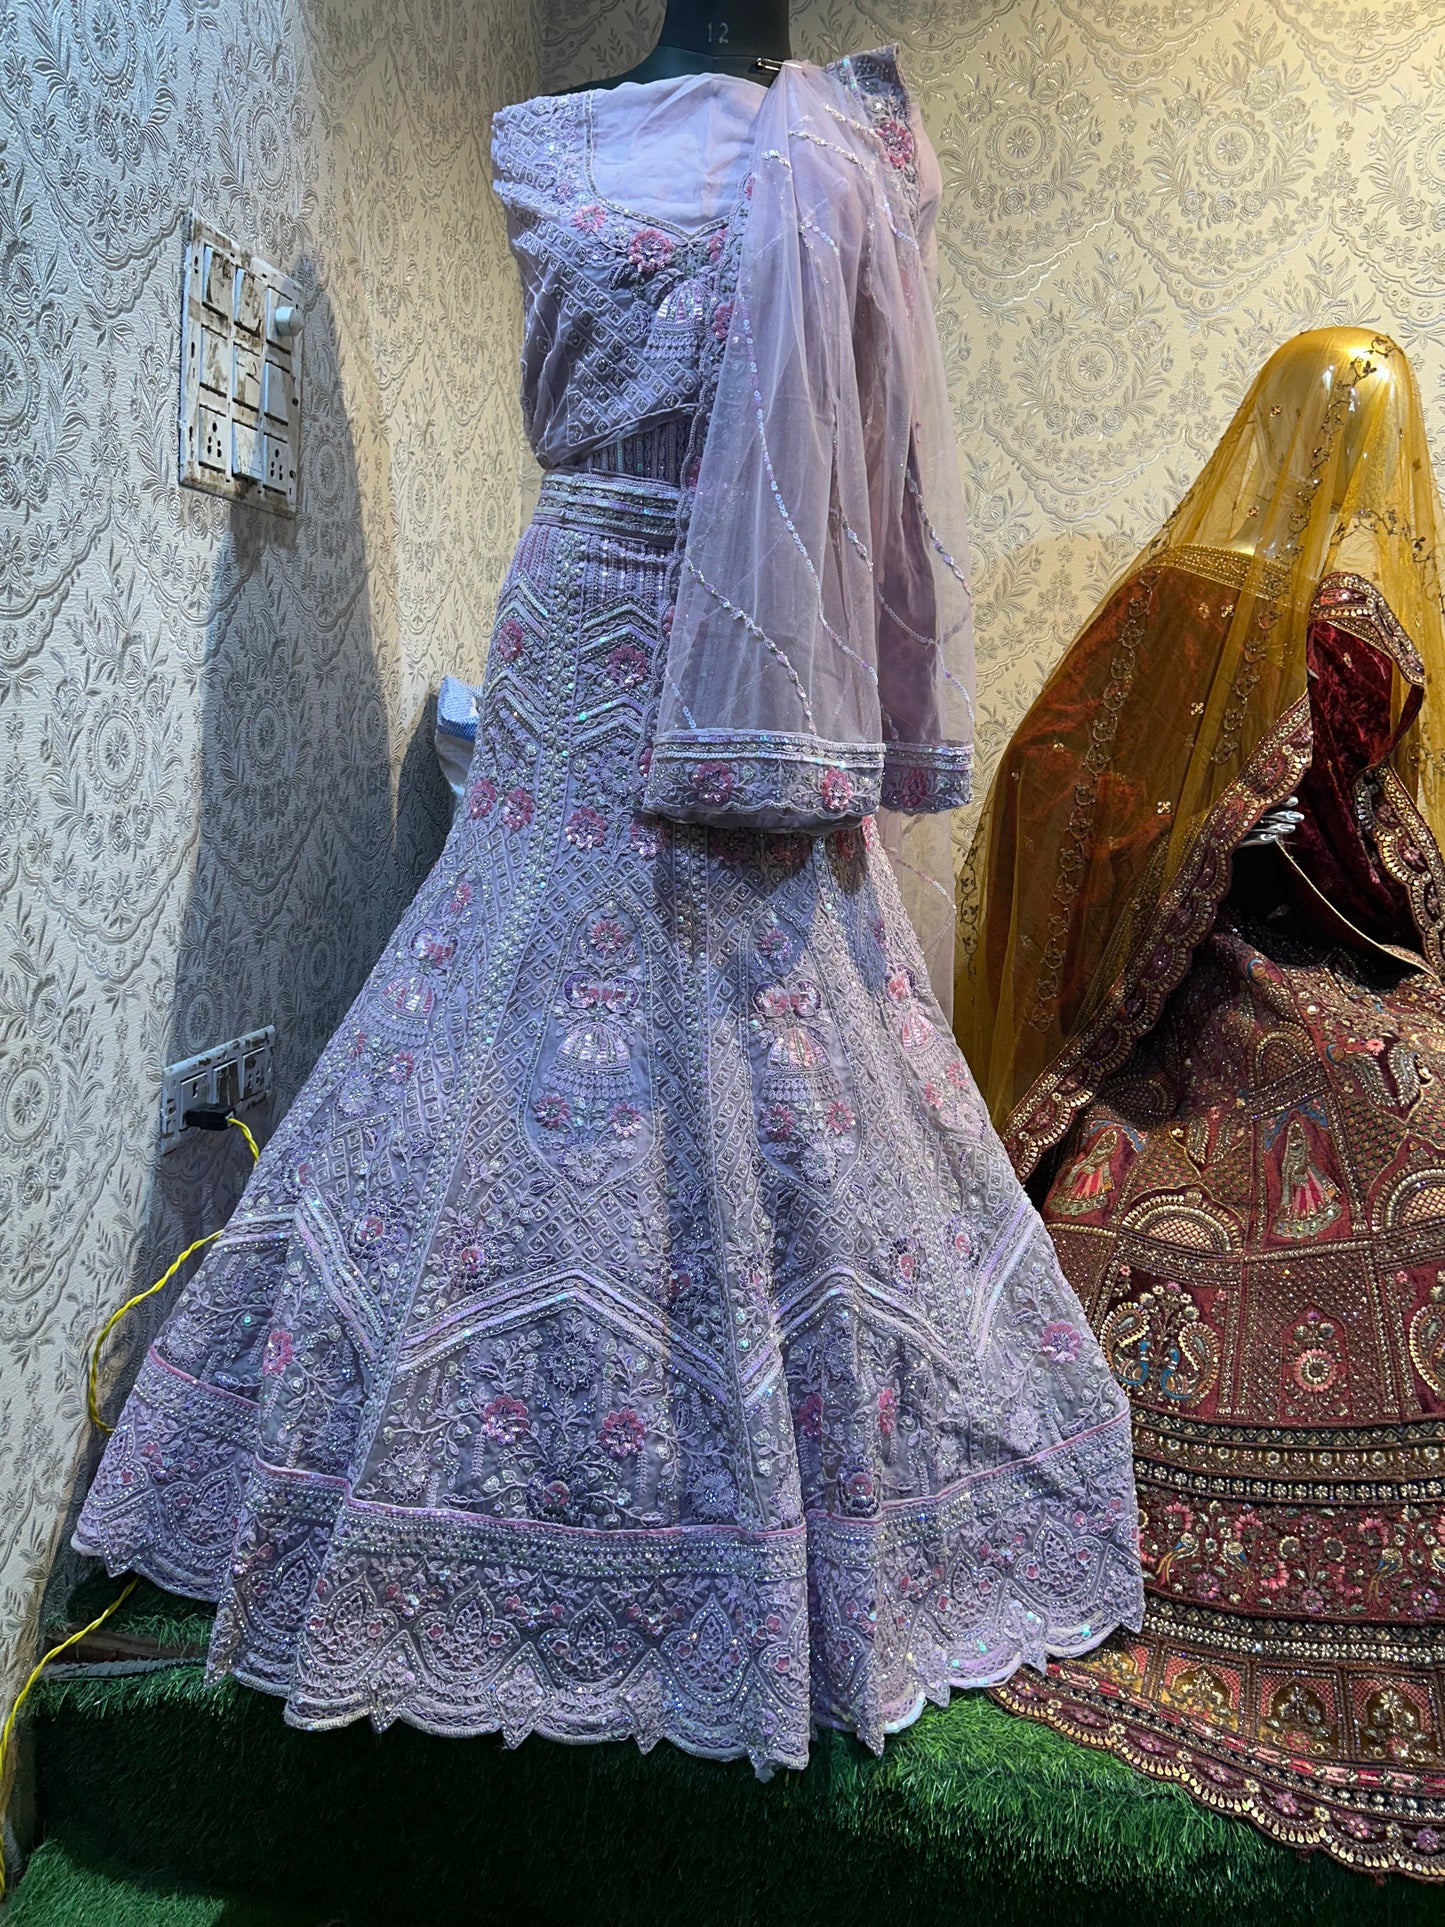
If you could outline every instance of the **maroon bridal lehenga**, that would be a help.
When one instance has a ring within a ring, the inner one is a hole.
[[[1018,1168],[1050,1177],[1043,1217],[1132,1410],[1147,1603],[1143,1631],[1000,1688],[1003,1703],[1116,1754],[1285,1840],[1370,1869],[1445,1878],[1445,986],[1445,868],[1438,845],[1442,619],[1435,553],[1437,506],[1414,381],[1398,347],[1364,330],[1301,336],[1271,360],[1192,493],[1072,647],[1006,754],[978,851],[986,867],[980,953],[960,999],[960,1025]],[[1021,1043],[989,1055],[982,1014],[1012,994]],[[1066,880],[1074,895],[1053,913],[1027,893],[1035,874]]]

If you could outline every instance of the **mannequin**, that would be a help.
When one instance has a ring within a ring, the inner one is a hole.
[[[790,59],[789,0],[669,0],[659,39],[649,54],[635,67],[598,84],[610,87],[626,82],[644,82],[703,72],[729,73],[769,84],[783,62]]]

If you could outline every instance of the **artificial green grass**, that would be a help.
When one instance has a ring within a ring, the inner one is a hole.
[[[1406,1927],[1442,1920],[1441,1892],[1396,1879],[1379,1884],[1319,1857],[1306,1860],[1111,1759],[1007,1714],[980,1695],[963,1695],[890,1741],[881,1762],[841,1735],[820,1736],[808,1771],[759,1785],[747,1764],[697,1762],[664,1744],[644,1758],[630,1744],[569,1748],[534,1739],[509,1753],[497,1739],[440,1740],[404,1727],[304,1735],[284,1726],[278,1702],[229,1683],[207,1690],[197,1663],[158,1673],[56,1680],[38,1690],[37,1747],[41,1822],[59,1865],[98,1880],[124,1869],[165,1870],[172,1886],[250,1893],[365,1927],[608,1925],[614,1927],[877,1927],[880,1910],[903,1927],[1031,1927],[1048,1918],[1100,1927],[1148,1919],[1150,1927],[1285,1927]],[[47,1900],[49,1871],[34,1902],[26,1875],[16,1927],[198,1927],[201,1922],[251,1927],[251,1915],[132,1911],[57,1913]],[[205,1611],[140,1588],[114,1623],[193,1647],[205,1632]],[[113,1584],[72,1603],[77,1617],[114,1592]]]
[[[23,1884],[4,1916],[6,1927],[319,1927],[328,1918],[313,1905],[293,1906],[238,1896],[180,1890],[165,1879],[95,1868],[74,1857],[60,1841],[44,1844],[30,1859]]]

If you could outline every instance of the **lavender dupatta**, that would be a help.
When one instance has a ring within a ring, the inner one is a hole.
[[[817,831],[883,808],[913,813],[947,810],[967,800],[971,773],[973,655],[965,528],[952,427],[928,280],[938,167],[888,54],[822,68],[788,62],[759,110],[733,302],[715,323],[726,335],[683,551],[646,797],[649,808],[683,821]]]

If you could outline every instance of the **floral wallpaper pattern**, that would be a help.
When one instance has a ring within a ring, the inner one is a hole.
[[[488,112],[508,98],[623,69],[656,37],[663,0],[536,0],[532,41],[494,0],[0,0],[0,1645],[3,1694],[32,1648],[38,1600],[88,1464],[83,1378],[89,1338],[107,1313],[229,1207],[246,1158],[233,1133],[157,1162],[154,1110],[161,1064],[259,1023],[279,1025],[279,1102],[294,1091],[438,845],[446,813],[428,742],[428,698],[443,670],[479,671],[494,592],[534,478],[515,413],[517,295],[488,181]],[[1445,460],[1445,0],[1406,0],[1390,10],[1331,0],[809,0],[795,14],[795,47],[812,58],[897,39],[943,165],[940,316],[973,519],[984,778],[1007,733],[1114,570],[1178,498],[1266,353],[1298,328],[1352,318],[1386,325],[1411,349]],[[175,490],[174,424],[182,216],[188,207],[301,279],[307,293],[301,518],[294,525]],[[153,1324],[139,1313],[107,1359],[107,1385],[125,1381]]]
[[[448,807],[429,742],[430,698],[444,670],[480,671],[495,591],[516,535],[525,465],[515,398],[519,298],[490,181],[490,109],[535,89],[535,49],[493,0],[0,0],[0,1703],[32,1655],[40,1594],[90,1463],[84,1380],[90,1339],[107,1314],[227,1211],[249,1160],[236,1132],[156,1158],[161,1065],[262,1023],[278,1024],[278,1102],[294,1092],[439,847]],[[187,207],[300,280],[305,291],[301,514],[295,524],[176,488],[176,420],[183,221]],[[105,1383],[119,1394],[153,1326],[159,1303],[133,1315],[108,1355]]]

